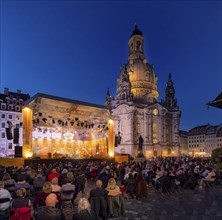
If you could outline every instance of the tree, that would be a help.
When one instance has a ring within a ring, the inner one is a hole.
[[[212,162],[216,168],[221,169],[222,169],[222,147],[220,148],[214,149],[212,152],[211,158]]]

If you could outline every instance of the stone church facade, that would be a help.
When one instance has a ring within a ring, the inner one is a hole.
[[[165,100],[157,101],[159,94],[157,88],[157,77],[154,70],[154,66],[148,63],[145,57],[143,48],[144,38],[142,33],[136,25],[128,43],[129,51],[128,62],[120,70],[120,74],[117,80],[116,96],[112,99],[108,90],[107,92],[106,99],[106,104],[110,109],[114,122],[115,135],[119,141],[116,145],[115,152],[129,154],[136,157],[138,153],[139,136],[143,137],[143,143],[142,150],[143,154],[146,158],[150,158],[160,156],[179,156],[179,128],[181,112],[180,111],[175,98],[175,91],[173,82],[170,73],[165,92]]]

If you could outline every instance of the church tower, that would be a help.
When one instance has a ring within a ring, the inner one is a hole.
[[[117,105],[123,102],[120,100],[126,99],[138,104],[145,104],[152,103],[156,102],[159,95],[157,89],[157,77],[154,71],[154,66],[149,64],[146,59],[144,53],[144,48],[143,46],[144,42],[144,38],[142,32],[138,28],[136,24],[135,27],[131,35],[128,43],[129,51],[128,61],[126,65],[120,69],[120,75],[117,81],[117,94],[114,100],[116,105]]]
[[[161,103],[170,111],[178,111],[179,109],[179,107],[177,105],[177,100],[175,98],[175,93],[174,84],[171,77],[171,73],[169,73],[169,75],[167,85],[165,91],[165,101]]]
[[[157,89],[157,77],[155,73],[153,65],[149,64],[144,54],[144,38],[142,33],[138,28],[136,24],[135,27],[129,39],[128,44],[129,52],[128,61],[124,66],[120,68],[120,73],[117,81],[116,94],[112,100],[109,91],[106,96],[106,106],[110,109],[114,122],[114,127],[115,135],[121,137],[121,141],[115,148],[115,152],[120,153],[126,153],[136,157],[140,154],[148,158],[160,156],[175,156],[179,155],[179,145],[178,141],[180,117],[180,113],[175,96],[175,89],[170,74],[167,84],[165,99],[163,102],[159,103],[157,100],[159,95]],[[143,140],[141,145],[141,140]]]

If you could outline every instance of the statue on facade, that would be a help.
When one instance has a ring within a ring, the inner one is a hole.
[[[139,140],[138,151],[138,155],[136,156],[140,157],[144,157],[143,152],[143,141],[144,141],[141,135],[140,134]]]

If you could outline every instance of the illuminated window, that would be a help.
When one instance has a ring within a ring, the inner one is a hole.
[[[16,120],[20,120],[20,118],[17,114],[16,119]]]

